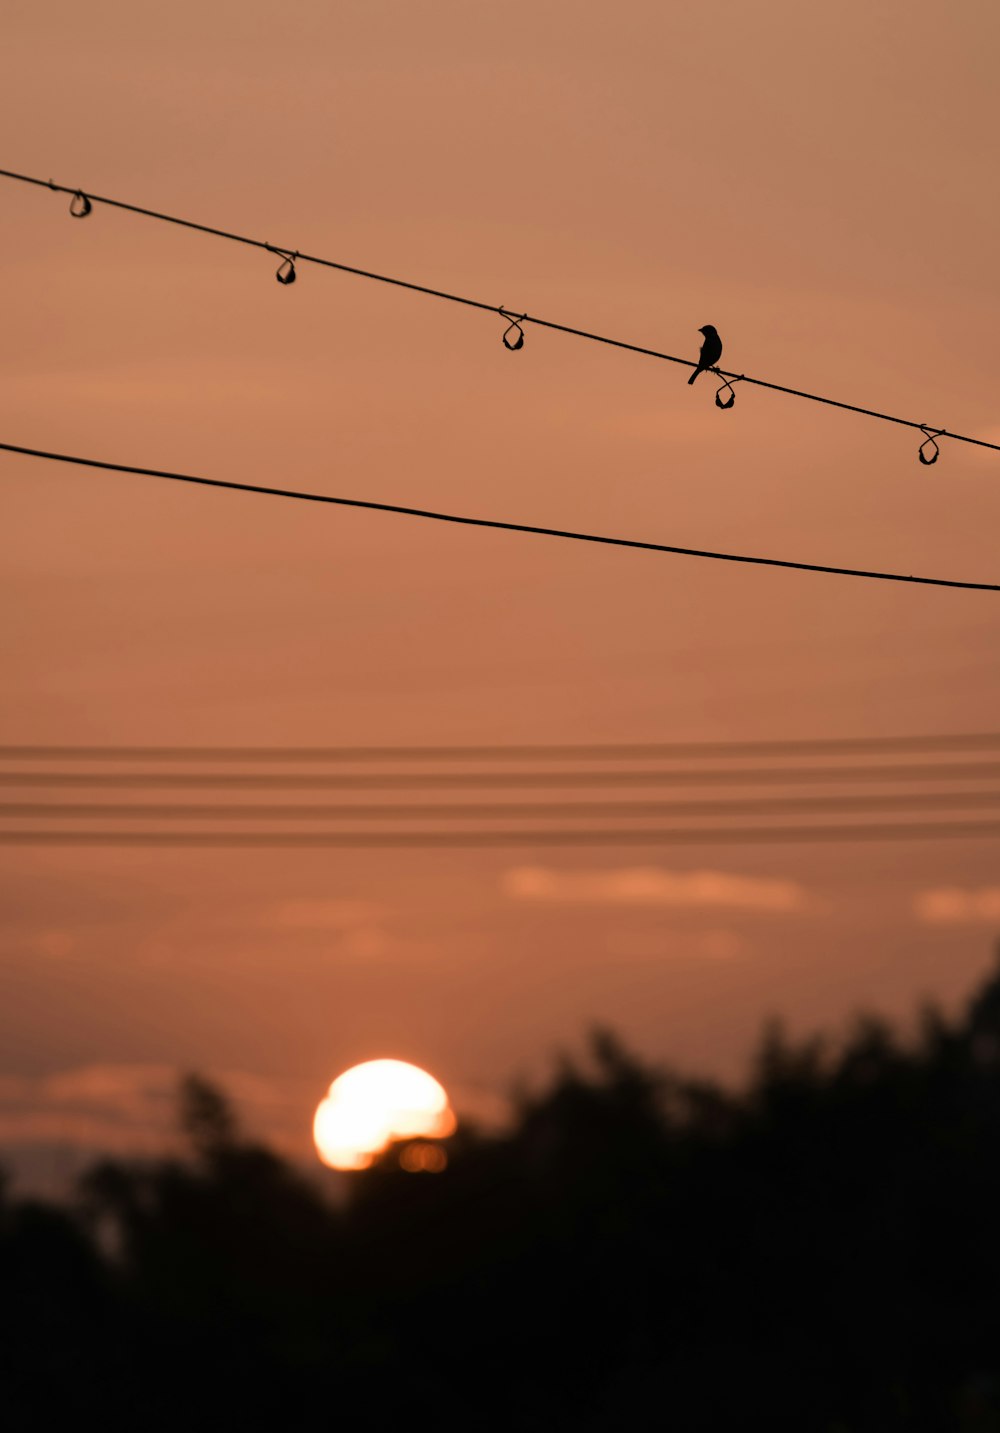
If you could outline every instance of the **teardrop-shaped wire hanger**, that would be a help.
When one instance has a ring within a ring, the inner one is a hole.
[[[92,211],[92,202],[82,190],[76,190],[72,197],[69,210],[70,214],[75,218],[86,218]]]
[[[921,464],[929,466],[935,464],[940,454],[939,446],[936,440],[946,432],[946,430],[934,430],[926,425],[919,425],[920,431],[926,435],[925,440],[918,449],[918,457]],[[925,449],[929,449],[929,453],[925,453]]]
[[[282,258],[282,262],[276,271],[275,276],[278,283],[285,286],[295,283],[297,276],[295,262],[299,255],[299,251],[287,251],[265,243],[265,248]]]
[[[730,379],[725,378],[717,368],[712,371],[722,382],[715,395],[715,404],[719,409],[728,410],[734,406],[735,398],[734,384],[742,380],[744,375],[736,376]],[[721,396],[728,390],[728,399]]]
[[[502,336],[503,345],[510,351],[519,351],[523,346],[525,337],[522,324],[528,315],[523,314],[519,317],[505,310],[501,305],[497,310],[501,317],[508,320],[508,325]],[[509,337],[513,332],[514,338]]]

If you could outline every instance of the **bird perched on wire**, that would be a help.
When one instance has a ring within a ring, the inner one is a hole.
[[[704,341],[702,345],[697,366],[692,373],[687,383],[692,385],[701,372],[714,368],[718,363],[722,354],[722,343],[718,332],[714,326],[709,324],[700,328],[699,332],[704,335]]]

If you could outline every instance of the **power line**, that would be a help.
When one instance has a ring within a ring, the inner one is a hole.
[[[1000,747],[1000,732],[951,734],[769,740],[470,745],[277,747],[273,746],[78,745],[0,745],[0,761],[131,761],[280,763],[487,760],[630,760],[741,756],[788,756],[872,752],[947,752]]]
[[[850,568],[712,551],[511,522],[470,517],[411,507],[204,477],[86,458],[0,442],[0,450],[45,460],[202,486],[407,516],[428,520],[481,528],[521,533],[705,559],[860,578],[971,590],[1000,591],[1000,585]]]
[[[535,846],[668,846],[801,843],[993,838],[1000,836],[1000,822],[979,822],[829,826],[757,827],[718,829],[613,830],[421,832],[177,832],[151,831],[129,832],[56,830],[36,831],[0,831],[0,845],[138,847],[330,848],[351,849],[425,848],[448,849]]]
[[[844,813],[986,808],[1000,806],[1000,790],[992,792],[919,793],[723,800],[719,801],[439,803],[397,804],[226,804],[210,803],[0,802],[0,819],[215,820],[404,820],[563,819],[575,817],[606,819],[679,817],[762,816],[839,812]]]
[[[697,363],[673,355],[527,314],[515,315],[499,306],[295,250],[152,209],[0,168],[0,177],[86,199],[89,205],[99,204],[269,252],[291,264],[308,263],[508,318],[515,318],[518,327],[527,324],[694,369]],[[847,403],[746,375],[714,369],[725,380],[738,381],[783,394],[914,429],[925,434],[930,442],[942,437],[998,451],[1000,445],[902,418],[869,408]]]
[[[865,782],[891,783],[950,780],[1000,780],[1000,762],[960,763],[835,767],[636,770],[429,772],[368,773],[152,772],[52,772],[0,771],[0,787],[152,789],[187,788],[253,790],[280,789],[317,790],[379,790],[536,787],[543,788],[674,785],[688,786],[817,784]]]

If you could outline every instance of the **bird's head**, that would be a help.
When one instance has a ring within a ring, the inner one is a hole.
[[[716,334],[717,332],[714,326],[709,324],[701,327],[698,331],[707,337],[707,336]]]

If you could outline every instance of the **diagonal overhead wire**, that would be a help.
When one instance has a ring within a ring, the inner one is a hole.
[[[500,306],[317,256],[160,211],[13,171],[0,168],[0,177],[72,196],[74,201],[83,200],[86,206],[76,210],[77,218],[90,214],[93,204],[99,204],[269,252],[283,257],[294,256],[293,263],[316,265],[456,304],[508,317],[508,313]],[[1000,445],[945,429],[743,374],[713,369],[719,376],[797,398],[869,417],[922,432],[936,453],[936,439],[941,438],[999,451]],[[527,324],[629,352],[694,369],[696,362],[653,349],[524,313],[517,318],[517,327]],[[924,457],[921,444],[921,460],[926,463],[935,461]],[[519,342],[508,347],[521,347]]]
[[[231,481],[88,458],[0,442],[0,450],[55,462],[208,487],[406,516],[438,522],[533,535],[696,558],[858,578],[939,587],[998,592],[1000,585],[996,584],[844,567],[691,548],[654,542],[446,513],[407,506]]]

